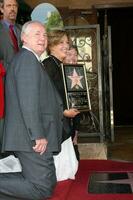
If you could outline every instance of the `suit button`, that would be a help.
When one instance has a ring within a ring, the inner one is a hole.
[[[63,121],[63,118],[60,120]]]

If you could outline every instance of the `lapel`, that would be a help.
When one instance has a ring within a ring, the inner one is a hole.
[[[1,28],[0,26],[1,31],[1,35],[2,34],[4,39],[6,39],[9,46],[11,46],[9,45],[13,46],[13,44],[9,34],[9,31],[6,25],[1,23]]]
[[[18,41],[18,45],[20,48],[21,44],[21,38],[20,40],[21,29],[20,25],[16,24],[15,27],[16,36]]]

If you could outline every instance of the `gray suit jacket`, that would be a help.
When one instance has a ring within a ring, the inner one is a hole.
[[[7,26],[1,22],[0,23],[0,61],[2,61],[5,68],[7,69],[9,64],[11,61],[15,53],[14,50],[13,44],[9,34],[9,30]],[[16,23],[15,28],[16,34],[18,42],[18,45],[20,48],[21,44],[20,36],[21,30],[21,26],[17,24]]]
[[[33,152],[32,147],[36,139],[43,138],[47,138],[48,142],[47,151],[52,152],[59,152],[61,144],[62,136],[62,130],[63,106],[62,101],[58,93],[55,89],[53,84],[50,80],[48,75],[44,68],[38,61],[35,55],[31,52],[27,50],[22,48],[18,54],[14,58],[7,72],[6,83],[6,103],[5,126],[4,130],[3,151],[24,151]]]

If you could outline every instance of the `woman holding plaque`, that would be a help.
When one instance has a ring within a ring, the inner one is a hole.
[[[63,135],[62,142],[62,149],[59,155],[54,156],[56,169],[57,179],[58,181],[68,179],[74,179],[78,166],[78,162],[76,158],[71,138],[71,118],[73,118],[80,112],[76,109],[72,108],[68,110],[67,108],[65,91],[62,72],[62,68],[61,65],[63,65],[63,61],[65,58],[67,54],[67,52],[69,48],[69,38],[66,32],[62,30],[53,30],[55,31],[50,31],[48,34],[48,46],[47,51],[49,56],[43,61],[44,66],[47,72],[54,84],[63,101],[64,112],[63,125],[63,132],[62,137]]]

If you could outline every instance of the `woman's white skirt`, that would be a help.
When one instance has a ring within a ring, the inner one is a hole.
[[[58,155],[54,156],[54,160],[56,171],[57,182],[58,181],[62,181],[68,179],[75,179],[75,175],[78,169],[78,163],[75,153],[71,137],[70,137],[62,143],[61,147],[61,151]]]

